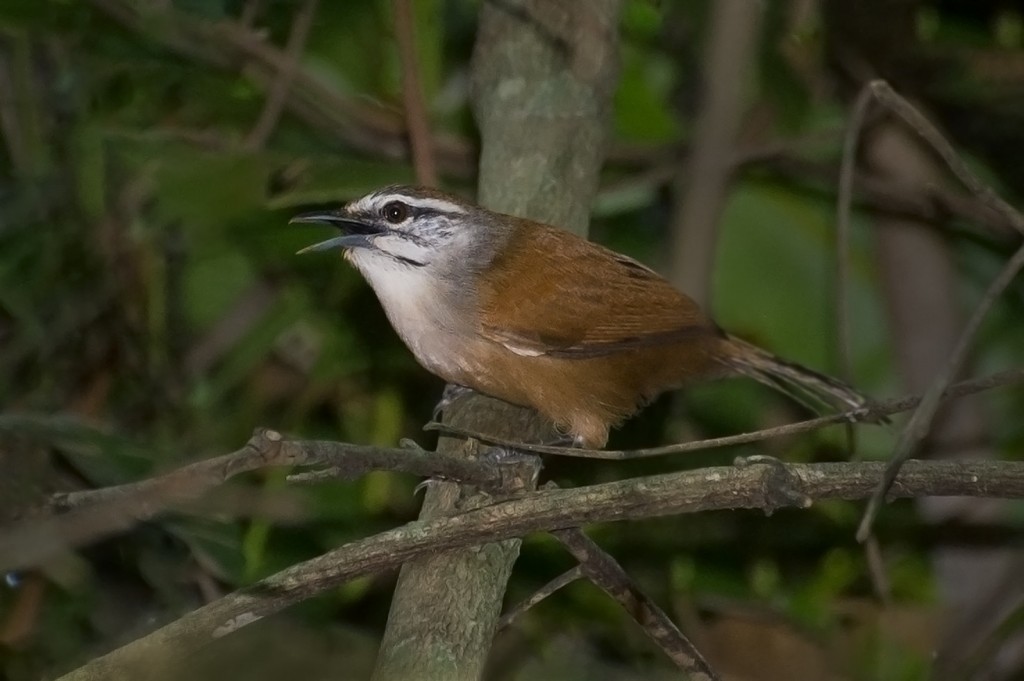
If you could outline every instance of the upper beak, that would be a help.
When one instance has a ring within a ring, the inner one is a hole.
[[[367,247],[371,245],[371,237],[381,232],[378,227],[336,212],[311,212],[298,215],[289,220],[289,224],[306,223],[326,224],[334,226],[342,230],[343,234],[324,241],[319,242],[299,250],[297,254],[341,248]]]

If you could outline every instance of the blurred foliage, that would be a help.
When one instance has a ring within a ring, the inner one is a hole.
[[[389,2],[321,2],[283,113],[266,141],[251,135],[278,75],[266,49],[280,56],[299,2],[279,0],[176,0],[169,2],[6,0],[0,4],[0,342],[0,519],[12,522],[55,491],[121,483],[198,458],[234,451],[257,425],[308,437],[393,445],[402,436],[433,444],[420,430],[443,386],[404,350],[364,281],[334,257],[293,255],[321,235],[317,228],[286,225],[290,215],[309,206],[338,204],[383,184],[414,180],[405,149]],[[944,536],[920,527],[909,504],[889,509],[880,526],[896,608],[883,611],[874,602],[864,554],[852,539],[859,508],[839,503],[767,517],[741,511],[594,528],[594,534],[657,599],[691,624],[702,614],[713,650],[787,670],[784,651],[805,650],[808,670],[842,670],[842,679],[921,679],[936,625],[928,550]],[[266,471],[217,492],[205,511],[172,515],[64,558],[38,572],[10,575],[0,590],[0,677],[20,681],[67,669],[219,595],[326,549],[416,517],[412,479],[377,473],[356,482],[289,488],[281,471]],[[813,367],[833,366],[834,184],[819,176],[796,177],[753,164],[740,171],[722,224],[714,313],[723,326]],[[663,171],[687,141],[698,92],[708,3],[628,1],[624,12],[621,81],[616,95],[615,144],[595,211],[593,238],[657,266],[665,242],[670,199]],[[916,53],[879,56],[881,73],[932,106],[995,185],[1013,197],[1021,192],[1022,14],[1007,3],[920,2],[913,5]],[[751,147],[802,139],[793,152],[833,167],[839,158],[843,84],[828,62],[829,24],[799,2],[769,3],[758,71],[750,77]],[[235,652],[234,677],[275,670],[247,657],[263,641],[306,666],[347,664],[365,673],[385,620],[393,575],[362,579],[241,634],[222,650]],[[439,162],[450,189],[472,193],[475,135],[466,99],[478,1],[415,2],[420,68],[438,141]],[[608,668],[664,674],[668,664],[597,590],[580,583],[553,597],[497,642],[496,653],[536,664],[585,651]],[[798,409],[756,386],[730,381],[662,399],[615,435],[612,446],[627,447],[748,430],[801,415]],[[857,383],[880,396],[898,391],[866,212],[856,216],[851,307]],[[843,432],[839,430],[760,445],[626,465],[549,459],[546,476],[576,485],[716,462],[759,451],[809,461],[845,458]],[[976,355],[985,370],[1022,364],[1021,320],[1024,292],[1018,285],[994,311]],[[963,225],[947,231],[960,259],[964,302],[973,301],[1005,257],[1006,246]],[[512,603],[569,566],[569,560],[548,537],[528,538],[508,594]],[[1009,390],[988,397],[996,445],[1009,455],[1021,451],[1023,395]],[[885,457],[894,431],[871,428],[861,440],[862,456]],[[744,650],[748,636],[765,645]]]

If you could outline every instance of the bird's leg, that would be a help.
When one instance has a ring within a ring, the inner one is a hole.
[[[446,411],[456,400],[472,392],[472,388],[452,383],[447,383],[440,399],[435,406],[432,413],[432,421],[438,421],[442,413]]]
[[[535,471],[539,474],[543,460],[539,454],[507,445],[493,445],[486,448],[483,454],[484,458],[498,465],[523,463],[537,460],[539,464]],[[541,443],[546,446],[581,448],[585,446],[580,436],[575,436],[559,431],[556,436]]]
[[[571,448],[581,449],[586,448],[582,436],[574,436],[568,433],[559,432],[556,436],[541,443],[545,446]]]

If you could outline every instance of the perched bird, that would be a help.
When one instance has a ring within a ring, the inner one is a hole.
[[[532,407],[570,435],[577,446],[603,448],[611,428],[663,392],[697,380],[744,374],[804,402],[810,400],[836,408],[863,408],[868,400],[844,383],[780,358],[721,330],[690,298],[675,289],[662,277],[639,262],[553,226],[488,210],[450,194],[421,187],[388,185],[336,210],[301,214],[290,222],[330,224],[342,234],[304,249],[299,253],[339,248],[374,289],[393,327],[423,367],[445,380],[518,405]]]

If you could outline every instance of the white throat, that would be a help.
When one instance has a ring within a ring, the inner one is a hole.
[[[416,267],[401,263],[382,253],[369,249],[352,249],[345,256],[361,273],[376,293],[392,326],[422,365],[429,370],[449,380],[462,373],[458,360],[471,332],[464,320],[460,322],[460,302],[431,271],[430,267]]]

